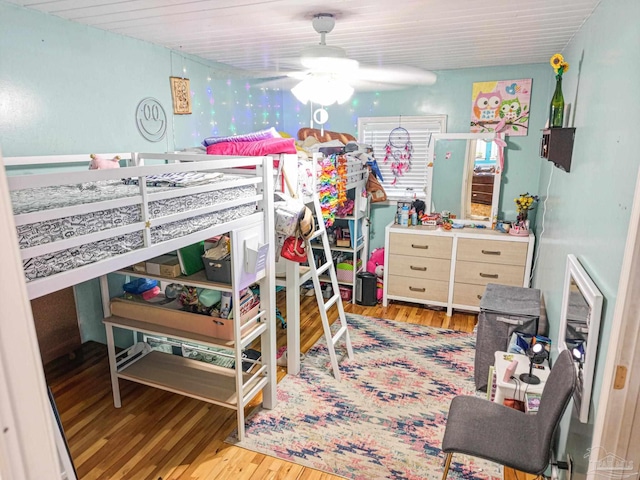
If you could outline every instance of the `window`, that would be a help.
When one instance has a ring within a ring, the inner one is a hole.
[[[398,117],[364,117],[358,119],[358,134],[359,142],[373,147],[375,157],[383,177],[382,184],[389,200],[402,200],[408,198],[425,198],[425,187],[427,171],[427,159],[429,142],[433,133],[446,133],[446,115],[426,115],[422,116]],[[392,158],[385,162],[386,148],[390,134],[396,127],[402,127],[408,131],[413,150],[411,157],[409,170],[395,178],[391,168]]]

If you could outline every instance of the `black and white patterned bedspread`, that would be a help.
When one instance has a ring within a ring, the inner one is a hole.
[[[26,248],[139,222],[141,218],[140,205],[135,205],[99,211],[53,220],[18,226],[17,231],[20,248]],[[14,213],[23,213],[139,195],[139,188],[134,185],[125,185],[121,182],[96,182],[91,184],[23,190],[12,192]],[[27,280],[45,277],[138,249],[143,247],[142,233],[136,232],[29,259],[24,259],[23,263]],[[256,187],[251,185],[219,189],[215,191],[155,201],[149,204],[151,218],[157,218],[170,214],[185,212],[198,208],[256,195]],[[182,236],[252,214],[256,211],[255,203],[243,205],[182,220],[151,229],[152,243],[157,243]],[[150,193],[176,188],[172,187],[148,187]],[[239,178],[226,176],[224,180]]]

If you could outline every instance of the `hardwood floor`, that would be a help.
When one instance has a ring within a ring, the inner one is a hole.
[[[80,479],[151,479],[155,480],[184,479],[279,479],[324,480],[341,478],[223,443],[236,426],[234,411],[121,379],[122,408],[113,408],[106,346],[89,342],[74,361],[59,359],[46,366],[45,371],[59,410],[73,459]],[[443,312],[408,304],[395,303],[386,308],[380,306],[364,307],[344,303],[347,312],[464,331],[472,331],[476,321],[476,315],[457,313],[448,318]],[[315,297],[303,297],[301,309],[301,348],[303,352],[309,349],[323,333]],[[286,345],[286,331],[278,327],[278,346]],[[279,292],[278,305],[286,316],[284,292]],[[286,368],[278,367],[278,380],[285,376]],[[516,479],[524,480],[524,473]]]

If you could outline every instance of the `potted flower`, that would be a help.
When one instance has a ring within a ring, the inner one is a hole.
[[[509,231],[510,234],[515,235],[520,235],[524,236],[529,234],[529,228],[528,211],[534,208],[539,199],[538,195],[532,195],[527,192],[514,199],[516,204],[517,216],[517,220],[514,226]]]
[[[562,91],[562,79],[563,75],[569,68],[569,64],[560,53],[558,53],[551,56],[550,63],[555,72],[556,84],[555,90],[550,104],[549,117],[549,128],[562,127],[564,119],[564,99]]]

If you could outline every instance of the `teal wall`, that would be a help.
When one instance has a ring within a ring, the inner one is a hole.
[[[434,85],[391,92],[376,92],[356,94],[347,104],[328,106],[329,120],[324,129],[335,131],[347,132],[357,136],[357,117],[438,114],[447,114],[447,131],[453,133],[468,132],[471,116],[472,83],[483,81],[532,78],[531,111],[528,136],[506,138],[508,146],[505,156],[505,167],[503,171],[499,217],[503,219],[516,219],[514,198],[525,192],[538,193],[540,167],[544,162],[538,155],[541,130],[545,124],[553,79],[549,74],[549,64],[533,64],[502,67],[495,67],[439,71],[437,81]],[[300,104],[291,95],[285,94],[283,101],[284,123],[288,131],[296,131],[301,127],[308,127],[310,123],[309,107]],[[372,207],[373,217],[370,242],[372,249],[384,245],[384,227],[393,220],[395,205],[378,205]],[[531,218],[535,221],[535,210]]]
[[[0,1],[0,141],[5,156],[64,154],[116,151],[131,151],[162,152],[198,145],[205,137],[215,134],[225,135],[252,131],[271,126],[280,128],[281,106],[281,93],[250,88],[246,81],[230,78],[218,65],[144,42],[81,25]],[[165,138],[158,142],[149,142],[138,133],[135,121],[136,106],[145,97],[153,97],[160,101],[167,115],[168,126]],[[192,115],[173,115],[169,76],[183,76],[184,68],[192,90]]]
[[[632,107],[640,105],[640,91],[637,86],[640,75],[640,31],[636,25],[640,15],[640,3],[635,0],[604,0],[562,53],[571,66],[562,79],[565,101],[573,104],[570,119],[576,130],[571,172],[566,174],[545,161],[542,165],[540,180],[536,190],[544,194],[549,189],[543,236],[538,239],[540,254],[535,274],[535,285],[543,291],[550,321],[552,338],[556,342],[561,303],[561,296],[567,253],[575,254],[604,296],[600,341],[596,369],[593,402],[589,424],[580,424],[574,414],[563,422],[563,437],[568,439],[566,449],[576,461],[576,470],[585,473],[589,461],[583,457],[591,442],[594,419],[603,378],[605,362],[638,168],[636,112]],[[542,214],[537,212],[537,232],[542,231]],[[547,76],[553,75],[549,66]]]
[[[507,219],[516,217],[513,198],[526,191],[540,195],[547,202],[543,226],[542,203],[538,205],[535,220],[539,255],[533,284],[544,292],[553,341],[557,336],[566,255],[573,252],[579,259],[605,296],[595,387],[596,408],[611,325],[637,170],[637,154],[631,145],[635,134],[635,111],[629,108],[639,103],[640,62],[637,51],[640,40],[635,20],[640,17],[640,4],[633,0],[604,0],[563,52],[572,69],[564,77],[565,100],[572,103],[572,124],[577,128],[571,173],[560,172],[538,156],[540,129],[544,126],[554,81],[550,65],[542,64],[440,71],[436,85],[399,91],[358,94],[346,105],[327,107],[330,117],[327,129],[357,134],[357,117],[435,114],[448,114],[448,132],[467,132],[470,116],[472,82],[480,81],[533,78],[529,136],[508,138],[500,215]],[[295,135],[299,128],[309,126],[310,111],[287,93],[261,90],[227,76],[220,66],[145,43],[0,2],[0,142],[5,156],[112,151],[163,151],[193,146],[208,135],[243,133],[271,126]],[[157,97],[170,118],[166,138],[157,144],[146,141],[137,132],[134,120],[135,107],[143,97]],[[589,425],[581,425],[570,415],[563,421],[560,448],[572,454],[580,471],[585,469],[584,451],[591,441],[594,407]],[[78,286],[84,339],[104,339],[97,298],[97,281]],[[180,75],[184,66],[191,81],[193,115],[172,116],[169,76]],[[385,225],[393,220],[394,207],[376,204],[373,209],[372,247],[382,246]]]
[[[0,1],[0,145],[4,156],[16,156],[138,151],[143,152],[161,152],[196,146],[207,136],[250,132],[272,126],[281,129],[282,93],[251,88],[245,80],[236,80],[224,73],[228,68],[147,43],[82,25]],[[83,340],[106,341],[102,319],[98,281],[94,280],[77,286],[78,312]],[[135,120],[136,106],[145,97],[155,97],[163,106],[167,116],[168,126],[165,138],[158,142],[146,141],[137,130]],[[193,113],[189,115],[173,115],[169,76],[184,76],[190,79]],[[28,170],[38,174],[47,170],[41,168]]]

